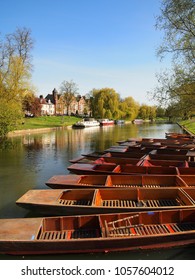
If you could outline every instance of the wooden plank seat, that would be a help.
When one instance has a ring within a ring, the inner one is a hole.
[[[165,206],[169,207],[170,206],[185,205],[181,200],[175,199],[159,199],[161,200],[155,199],[157,200],[138,200],[140,201],[134,200],[102,200],[101,206],[106,207],[145,207],[154,207]]]
[[[126,185],[114,184],[113,187],[124,188],[136,188],[140,187],[147,188],[154,188],[167,187],[167,185],[157,185],[159,184],[151,185],[153,184],[149,185],[150,184],[144,185],[140,185],[136,184]]]
[[[101,206],[106,207],[137,207],[137,200],[102,200],[101,205]]]
[[[37,239],[40,240],[57,240],[72,239],[87,238],[91,238],[100,237],[98,230],[94,229],[79,229],[77,230],[57,231],[45,231],[38,235]]]
[[[89,206],[93,203],[92,202],[91,200],[72,200],[60,199],[58,200],[59,204],[64,205],[70,205],[68,206],[73,205],[84,205]]]
[[[138,235],[150,235],[167,234],[175,232],[190,231],[195,229],[195,223],[193,222],[182,223],[160,224],[153,224],[145,225],[138,223],[140,224],[132,224],[131,221],[132,220],[137,217],[139,218],[139,215],[133,215],[123,219],[119,219],[114,221],[108,222],[105,219],[105,232],[107,237],[124,237]]]

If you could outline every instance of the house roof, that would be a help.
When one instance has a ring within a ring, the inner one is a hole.
[[[45,98],[45,100],[48,102],[50,99],[51,103],[55,104],[55,100],[53,94],[48,94]]]

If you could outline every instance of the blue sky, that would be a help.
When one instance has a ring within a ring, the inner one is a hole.
[[[34,69],[32,79],[34,84],[37,89],[37,94],[43,94],[44,96],[52,91],[54,87],[59,90],[61,83],[65,80],[69,81],[72,80],[78,85],[80,95],[84,95],[94,88],[112,87],[119,93],[122,98],[131,96],[141,104],[144,103],[152,104],[147,97],[147,92],[153,89],[157,82],[155,77],[155,73],[166,67],[166,62],[162,63],[156,56],[156,50],[162,41],[162,34],[154,28],[155,22],[155,18],[160,12],[160,0],[54,0],[30,0],[26,1],[22,0],[7,0],[1,2],[0,33],[3,35],[14,32],[17,27],[26,27],[31,29],[35,45],[32,53]]]

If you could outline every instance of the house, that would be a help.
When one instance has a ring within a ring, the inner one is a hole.
[[[67,115],[67,109],[64,103],[64,100],[62,95],[58,93],[55,87],[51,94],[48,94],[44,99],[42,94],[39,98],[41,106],[41,115]],[[89,115],[90,113],[89,107],[88,103],[89,103],[85,96],[77,95],[71,103],[69,109],[69,114],[74,115],[82,115],[86,114]]]

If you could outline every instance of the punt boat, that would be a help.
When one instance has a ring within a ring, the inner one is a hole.
[[[147,159],[143,160],[140,164],[141,166],[150,167],[154,167],[152,166],[157,167],[182,167],[186,168],[190,167],[190,163],[189,162],[185,160],[181,161],[177,160],[145,160]]]
[[[182,167],[184,168],[180,167],[176,169],[178,170],[178,175],[195,175],[195,168],[193,167],[186,168]]]
[[[195,244],[195,211],[190,209],[180,210],[156,211],[128,213],[108,214],[80,216],[64,216],[52,217],[30,218],[0,219],[0,253],[18,255],[74,253],[87,253],[121,251],[132,251],[148,249],[164,249],[173,247],[192,246]]]
[[[195,144],[195,143],[194,139],[189,139],[179,138],[175,139],[157,138],[148,138],[134,139],[134,140],[131,138],[125,140],[119,141],[116,142],[119,144],[128,145],[129,142],[136,144],[145,145],[152,145],[156,143],[158,143],[158,145],[168,145],[181,146],[191,144]]]
[[[194,136],[193,136],[189,134],[177,133],[172,132],[174,133],[172,133],[168,132],[170,133],[165,133],[165,137],[168,139],[173,139],[177,138],[182,139],[194,139]]]
[[[113,213],[136,211],[164,210],[173,209],[190,209],[195,207],[195,188],[138,188],[94,189],[72,189],[43,189],[29,190],[20,198],[16,202],[16,204],[29,210],[38,211],[38,213],[43,213],[47,215],[79,215],[90,214]]]
[[[149,153],[147,153],[144,151],[139,151],[123,152],[120,150],[117,151],[113,149],[112,152],[94,152],[87,154],[82,154],[82,156],[84,156],[88,158],[96,159],[100,157],[105,158],[109,157],[118,158],[132,158],[143,159]]]
[[[146,155],[145,159],[160,160],[170,160],[187,161],[195,161],[195,151],[193,150],[179,150],[160,149],[156,150],[152,150],[148,155]]]
[[[124,164],[140,165],[142,162],[143,161],[135,158],[128,158],[110,157],[100,157],[96,159],[89,158],[84,156],[82,156],[80,157],[69,160],[69,162],[74,163],[81,163],[104,164],[110,163],[115,164]]]
[[[54,189],[59,189],[66,188],[64,189],[83,188],[141,188],[148,188],[171,187],[188,187],[188,181],[190,186],[195,186],[195,176],[182,176],[182,178],[176,175],[171,176],[171,175],[165,176],[167,175],[158,175],[160,176],[152,175],[135,175],[137,176],[131,175],[89,175],[75,175],[56,175],[51,177],[46,183],[46,185]]]
[[[178,170],[176,167],[172,166],[135,166],[131,164],[119,164],[121,165],[113,164],[90,164],[77,163],[70,165],[67,169],[72,173],[81,175],[86,174],[90,175],[106,174],[104,175],[110,174],[115,175],[122,174],[120,175],[137,174],[155,174],[174,175],[178,174]]]

